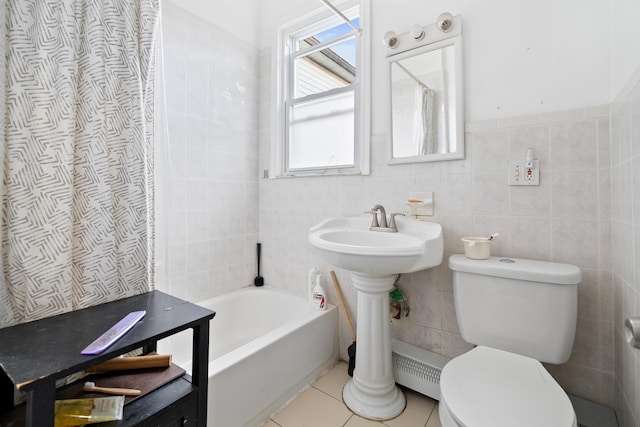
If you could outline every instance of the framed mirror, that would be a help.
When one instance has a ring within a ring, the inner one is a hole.
[[[393,33],[387,33],[385,40],[389,46],[387,50],[387,67],[389,114],[389,132],[391,152],[390,164],[438,161],[460,159],[464,158],[464,129],[462,28],[460,17],[452,17],[453,25],[448,32],[442,31],[434,24],[421,28],[417,26],[412,27],[411,32],[393,38]]]

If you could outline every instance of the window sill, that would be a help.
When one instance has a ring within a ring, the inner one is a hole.
[[[329,170],[324,171],[317,171],[315,172],[311,171],[295,173],[283,174],[277,175],[270,178],[273,179],[305,178],[326,177],[353,176],[362,176],[369,175],[358,170],[349,171]]]

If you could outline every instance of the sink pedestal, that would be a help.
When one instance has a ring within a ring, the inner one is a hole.
[[[439,224],[411,219],[397,218],[397,232],[382,232],[371,229],[371,219],[366,217],[328,218],[309,229],[309,241],[325,261],[338,267],[351,271],[353,285],[357,291],[357,343],[356,366],[353,377],[343,389],[343,400],[353,412],[363,417],[375,420],[384,420],[394,418],[404,410],[406,402],[403,394],[394,382],[390,330],[389,294],[398,274],[410,273],[440,265],[443,257],[443,244],[442,229]]]
[[[346,405],[355,413],[363,417],[374,420],[386,420],[396,417],[404,410],[406,403],[403,393],[396,385],[393,376],[392,355],[390,330],[389,293],[393,288],[397,275],[374,276],[356,272],[352,272],[352,282],[357,291],[357,339],[356,366],[352,378],[345,386],[343,390],[343,399]]]

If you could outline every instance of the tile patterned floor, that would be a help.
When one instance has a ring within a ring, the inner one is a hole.
[[[404,412],[396,418],[382,422],[376,422],[362,418],[352,413],[342,401],[341,396],[343,387],[350,378],[347,374],[347,366],[346,362],[342,362],[321,377],[289,404],[271,417],[264,427],[423,427],[441,427],[438,412],[437,401],[408,389],[403,389],[407,402],[407,406]]]

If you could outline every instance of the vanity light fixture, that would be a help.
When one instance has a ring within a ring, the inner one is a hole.
[[[389,31],[387,32],[386,32],[383,39],[383,43],[384,45],[390,47],[388,48],[395,49],[398,45],[398,35],[393,31]]]
[[[441,31],[445,33],[451,31],[454,25],[454,19],[453,17],[450,13],[446,12],[438,16],[438,18],[436,22],[436,27]]]
[[[387,54],[392,55],[411,49],[422,46],[451,37],[448,33],[452,32],[459,22],[459,18],[453,16],[451,13],[443,12],[438,17],[435,23],[424,27],[418,24],[412,25],[408,32],[399,35],[393,31],[387,31],[384,35],[382,43],[390,49],[398,51],[392,53]],[[461,32],[459,27],[452,34]],[[323,3],[329,0],[321,0]]]

